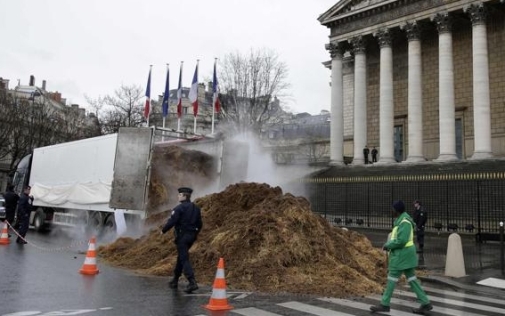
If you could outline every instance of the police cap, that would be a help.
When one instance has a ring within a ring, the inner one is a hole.
[[[190,194],[194,191],[191,188],[187,187],[180,187],[178,190],[179,193],[185,193]]]

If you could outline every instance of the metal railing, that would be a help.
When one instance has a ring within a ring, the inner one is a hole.
[[[420,200],[424,208],[428,213],[427,230],[438,231],[449,231],[498,234],[499,229],[498,222],[505,220],[505,176],[473,174],[474,175],[430,175],[363,177],[312,179],[307,180],[305,184],[308,191],[313,211],[318,213],[336,225],[369,227],[374,228],[390,228],[392,224],[391,213],[393,200],[403,200],[409,213],[413,213],[413,200]]]

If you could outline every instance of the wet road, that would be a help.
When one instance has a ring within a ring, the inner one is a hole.
[[[201,307],[209,302],[211,287],[203,287],[193,295],[188,295],[180,290],[176,291],[170,290],[167,285],[168,278],[137,275],[127,270],[114,268],[98,262],[99,275],[85,276],[79,273],[85,259],[88,247],[87,240],[72,239],[68,234],[40,234],[30,231],[27,236],[30,244],[22,246],[15,243],[12,236],[10,245],[0,245],[0,267],[2,271],[0,291],[0,316],[27,316],[31,315],[44,316],[71,315],[109,316],[158,315],[194,316],[201,315],[246,315],[250,316],[299,315],[369,315],[368,306],[378,303],[378,296],[372,296],[351,301],[306,296],[284,295],[266,295],[259,293],[227,292],[229,302],[235,308],[227,313],[212,313]],[[473,315],[505,315],[505,304],[498,303],[488,295],[474,296],[469,304],[467,294],[438,287],[430,290],[430,294],[434,299],[434,304],[439,312],[433,315],[468,315],[473,311]],[[410,309],[418,306],[408,292],[399,292],[393,301],[396,315],[410,314]],[[434,248],[426,256],[433,259],[434,264],[440,261],[440,254],[436,254]],[[380,233],[374,244],[379,242],[382,237]],[[497,296],[504,294],[497,290]]]
[[[2,273],[0,294],[1,298],[0,315],[25,312],[17,315],[38,315],[34,312],[47,313],[53,312],[49,315],[71,315],[63,313],[55,313],[55,311],[72,310],[90,310],[90,315],[195,315],[202,312],[200,305],[208,303],[209,296],[189,296],[181,291],[172,291],[167,286],[168,278],[138,276],[126,270],[113,268],[98,262],[99,275],[86,276],[79,273],[85,259],[88,246],[86,241],[73,241],[63,238],[55,238],[30,231],[27,236],[30,244],[17,245],[13,236],[10,244],[0,246],[0,258]]]

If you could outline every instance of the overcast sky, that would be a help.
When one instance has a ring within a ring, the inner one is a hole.
[[[37,86],[41,86],[42,80],[47,80],[47,90],[62,92],[69,102],[87,106],[84,98],[85,94],[93,98],[111,93],[122,84],[146,86],[149,65],[153,64],[152,87],[152,97],[161,94],[164,89],[166,63],[170,63],[171,75],[171,89],[176,87],[180,62],[184,60],[183,85],[189,87],[197,60],[200,59],[200,81],[211,77],[214,59],[236,51],[247,53],[250,48],[266,48],[274,50],[289,68],[290,100],[284,100],[287,106],[296,113],[305,112],[316,114],[330,107],[330,72],[320,63],[330,58],[324,46],[328,41],[329,30],[317,22],[317,17],[335,4],[338,0],[216,0],[212,1],[190,0],[0,0],[0,77],[10,79],[10,87],[14,88],[19,78],[22,84],[28,84],[30,74],[35,76]]]

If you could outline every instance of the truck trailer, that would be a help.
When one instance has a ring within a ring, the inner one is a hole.
[[[30,222],[38,232],[57,226],[74,226],[81,225],[99,234],[116,230],[119,219],[128,226],[137,225],[152,214],[176,205],[168,203],[151,203],[154,196],[152,177],[158,179],[163,178],[159,174],[153,177],[152,170],[166,170],[169,175],[164,179],[172,186],[205,185],[205,192],[215,192],[230,184],[246,180],[249,148],[246,142],[229,140],[219,137],[207,137],[200,135],[189,135],[152,127],[121,128],[118,133],[37,148],[19,162],[12,182],[16,192],[21,193],[26,185],[32,186],[31,194],[35,197]],[[182,157],[178,161],[167,164],[160,158],[167,154],[166,148],[178,148],[188,151],[202,153],[192,164],[203,163],[201,157],[210,157],[212,172],[205,174],[205,179],[200,175],[193,175],[191,169],[182,176],[169,172],[178,169],[176,164],[186,164],[185,158],[178,153],[169,157]],[[175,193],[157,190],[158,200],[160,195]]]

